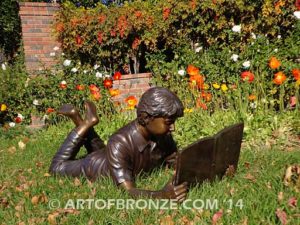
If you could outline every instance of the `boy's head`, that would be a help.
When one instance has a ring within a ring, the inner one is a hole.
[[[175,94],[169,90],[165,88],[159,87],[153,87],[146,91],[142,96],[137,107],[137,115],[139,124],[143,126],[149,125],[150,132],[159,134],[163,134],[168,131],[165,131],[166,127],[161,127],[165,125],[169,127],[170,131],[172,131],[176,118],[183,116],[183,104]]]

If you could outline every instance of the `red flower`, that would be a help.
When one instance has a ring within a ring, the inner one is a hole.
[[[296,0],[295,5],[298,10],[300,10],[300,0]]]
[[[121,73],[118,71],[114,73],[113,78],[115,80],[120,80],[121,78]]]
[[[62,81],[59,86],[60,86],[61,89],[66,89],[67,88],[67,84],[66,81]]]
[[[296,81],[300,80],[300,69],[293,69],[292,71],[293,77],[294,75],[295,80],[298,80]]]
[[[103,82],[104,87],[107,88],[111,88],[113,84],[113,81],[110,79],[105,79]]]
[[[98,32],[97,36],[97,40],[99,44],[101,44],[103,40],[103,36],[101,32]]]
[[[79,84],[77,85],[76,86],[76,90],[81,91],[85,89],[84,85],[80,84]]]
[[[163,18],[164,20],[168,19],[169,16],[171,12],[171,9],[169,8],[164,8],[163,11]]]
[[[83,40],[81,36],[79,35],[77,35],[75,40],[77,45],[79,45],[79,46],[83,44]]]
[[[127,103],[130,108],[134,108],[137,104],[138,103],[137,99],[133,96],[129,96],[129,97],[125,99],[126,104]]]
[[[21,123],[22,122],[22,118],[20,117],[16,117],[15,120],[16,123]]]
[[[91,93],[93,94],[95,92],[99,92],[100,90],[96,85],[92,84],[89,86],[89,88]]]
[[[115,37],[116,36],[116,32],[113,28],[110,32],[111,37]]]
[[[53,113],[55,110],[52,108],[48,108],[46,111],[47,114]]]
[[[254,74],[249,71],[245,71],[241,73],[241,77],[243,81],[248,81],[248,83],[249,83],[253,82],[255,77],[254,78]]]
[[[275,83],[277,85],[281,85],[286,79],[286,75],[282,72],[281,71],[277,73],[274,75],[273,83]]]

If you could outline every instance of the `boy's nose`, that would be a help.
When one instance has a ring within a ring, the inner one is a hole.
[[[171,132],[175,131],[175,124],[171,124],[169,128],[170,133]]]

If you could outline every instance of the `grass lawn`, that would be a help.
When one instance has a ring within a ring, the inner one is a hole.
[[[298,184],[284,185],[283,178],[287,166],[300,163],[299,114],[294,111],[276,115],[271,113],[267,115],[259,114],[244,116],[245,125],[245,132],[238,170],[234,177],[227,177],[213,183],[205,183],[201,186],[192,188],[188,195],[188,199],[197,200],[197,205],[191,209],[118,209],[114,206],[110,209],[98,209],[92,206],[89,210],[86,204],[84,209],[63,209],[69,200],[84,199],[131,199],[128,195],[117,189],[109,179],[102,179],[92,184],[83,178],[77,179],[49,176],[48,169],[52,157],[68,132],[74,126],[70,123],[63,123],[56,126],[51,126],[44,130],[27,137],[19,136],[11,140],[0,137],[0,224],[124,224],[212,224],[212,218],[216,212],[224,212],[216,224],[263,224],[281,224],[278,208],[286,213],[288,224],[300,224],[300,208],[292,198],[300,199],[299,189],[300,177],[296,177]],[[213,134],[223,127],[238,121],[242,118],[233,112],[217,112],[211,115],[200,113],[189,113],[177,122],[177,129],[174,136],[180,148],[201,137]],[[160,168],[146,178],[140,176],[137,181],[138,186],[147,189],[159,190],[172,177],[172,169]],[[108,120],[102,118],[96,129],[105,141],[113,131],[130,120],[133,116],[119,117]],[[51,208],[49,204],[54,204],[56,200],[60,202],[60,208]],[[25,146],[19,146],[19,141],[24,142]],[[214,208],[208,205],[214,201]]]

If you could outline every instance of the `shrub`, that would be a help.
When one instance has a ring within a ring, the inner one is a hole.
[[[11,60],[16,52],[20,44],[21,34],[20,36],[21,28],[20,23],[20,19],[18,15],[18,4],[16,0],[2,0],[0,3],[0,54],[1,54],[3,50],[3,53],[7,59]],[[0,59],[0,62],[5,61]]]

